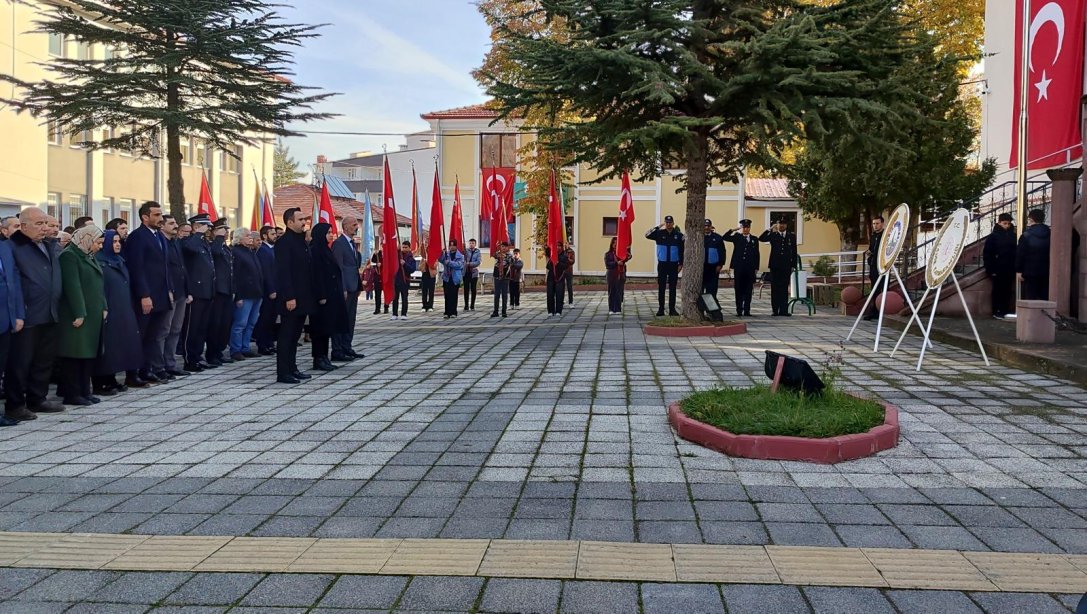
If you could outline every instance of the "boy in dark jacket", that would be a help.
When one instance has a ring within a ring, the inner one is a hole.
[[[1049,283],[1050,229],[1045,223],[1045,213],[1039,209],[1034,209],[1028,213],[1028,225],[1019,240],[1015,261],[1018,280],[1023,283],[1022,299],[1027,300],[1049,300]]]
[[[997,224],[986,240],[983,251],[984,267],[992,283],[991,305],[994,317],[1000,319],[1014,311],[1013,305],[1015,293],[1016,233],[1010,213],[1004,213],[999,216]]]

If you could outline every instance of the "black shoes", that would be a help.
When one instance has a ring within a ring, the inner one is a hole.
[[[125,378],[125,385],[130,388],[146,388],[150,386],[149,382],[145,381],[137,376],[134,376]]]
[[[63,405],[52,401],[46,401],[38,405],[30,408],[31,411],[35,413],[60,413],[64,411]]]
[[[355,360],[356,356],[342,353],[331,353],[331,361],[342,362],[349,362]]]
[[[235,362],[239,362],[245,360],[245,356],[242,353],[238,352],[240,353],[235,353],[231,354],[230,359]]]
[[[37,419],[37,415],[24,407],[21,407],[13,410],[7,410],[5,413],[5,417],[9,420],[17,422],[26,421],[31,421]]]
[[[264,348],[262,349],[258,349],[258,355],[263,356],[270,356],[276,354],[276,348]]]
[[[315,360],[313,364],[313,369],[326,372],[334,370],[338,368],[330,362],[328,358],[320,358]]]
[[[663,309],[661,309],[656,312],[656,316],[658,317],[662,317],[666,314],[665,313]]]
[[[365,357],[365,355],[361,353],[350,350],[348,353],[350,356],[356,359],[360,359]]]
[[[94,387],[93,390],[94,394],[104,396],[113,396],[117,394],[116,388]]]
[[[678,316],[682,315],[678,311],[674,309],[670,309],[669,314],[671,316]]]
[[[178,369],[176,368],[166,369],[166,373],[176,378],[186,377],[190,375],[189,373],[184,370]]]
[[[256,358],[260,357],[260,354],[249,350],[250,351],[246,351],[241,354],[244,358]]]
[[[490,316],[490,318],[498,318],[499,316],[500,315],[496,312],[493,312]]]
[[[73,406],[90,406],[94,404],[94,402],[87,398],[81,397],[76,397],[72,398],[67,398],[63,399],[63,404]]]
[[[277,383],[287,384],[291,384],[293,385],[301,383],[302,380],[296,378],[292,376],[283,376],[277,378]]]
[[[300,380],[307,380],[313,377],[298,370],[295,370],[292,374],[293,377]]]

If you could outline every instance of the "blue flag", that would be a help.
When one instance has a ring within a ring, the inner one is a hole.
[[[368,189],[365,194],[364,207],[365,211],[363,224],[362,253],[364,263],[370,260],[374,246],[375,237],[371,202]]]

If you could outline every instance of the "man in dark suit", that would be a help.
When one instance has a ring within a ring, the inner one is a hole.
[[[771,303],[774,316],[790,316],[789,309],[789,289],[792,273],[797,260],[797,248],[796,235],[790,232],[785,219],[781,218],[775,221],[771,228],[767,230],[759,237],[759,241],[770,243],[771,249],[769,264],[771,275]]]
[[[166,373],[175,377],[183,377],[188,375],[176,362],[178,343],[182,333],[188,305],[193,301],[187,290],[186,272],[178,234],[179,225],[172,215],[164,215],[161,231],[167,242],[167,253],[168,273],[174,298],[173,306],[168,313],[168,330],[163,350]]]
[[[21,332],[25,323],[25,306],[22,293],[20,274],[15,262],[13,250],[9,241],[0,241],[0,378],[6,369],[13,334]],[[17,423],[0,415],[0,426],[9,426]]]
[[[168,266],[168,242],[160,231],[163,221],[163,213],[159,202],[147,201],[139,209],[141,225],[130,233],[123,246],[123,254],[129,270],[138,328],[140,332],[144,364],[139,373],[139,378],[151,383],[175,378],[166,371],[164,351],[165,340],[169,332],[174,300]]]
[[[758,268],[760,264],[760,254],[758,240],[750,234],[751,219],[742,219],[738,228],[727,231],[723,239],[734,244],[733,253],[730,264],[733,274],[737,316],[751,316],[750,309],[754,285]]]
[[[299,371],[296,362],[297,346],[306,316],[315,311],[316,303],[313,287],[311,257],[305,238],[306,218],[300,208],[290,208],[283,214],[287,232],[276,242],[274,249],[276,264],[277,294],[277,307],[281,320],[278,338],[277,361],[277,379],[279,383],[295,384],[312,377]]]
[[[210,229],[211,221],[207,214],[199,214],[188,219],[193,230],[192,235],[182,241],[181,245],[186,271],[187,292],[193,299],[189,311],[185,345],[185,371],[198,372],[214,366],[204,362],[203,357],[212,303],[215,295],[215,267],[210,245],[205,236]]]
[[[257,251],[257,258],[260,265],[264,287],[264,293],[257,324],[254,330],[254,336],[259,354],[267,356],[276,353],[275,342],[275,325],[277,317],[276,301],[277,297],[276,284],[276,274],[274,246],[279,234],[273,226],[263,226],[260,231],[261,244]]]
[[[358,221],[353,217],[343,217],[341,225],[342,234],[333,243],[332,248],[333,256],[340,267],[343,285],[346,296],[348,320],[350,324],[349,333],[332,334],[332,348],[331,361],[348,361],[364,357],[353,350],[354,331],[357,315],[360,286],[359,268],[361,267],[361,256],[355,246],[353,239],[359,227]]]
[[[49,217],[39,208],[27,208],[20,213],[21,228],[10,237],[16,267],[19,271],[26,315],[22,331],[13,335],[5,379],[5,415],[10,420],[22,421],[36,419],[36,413],[55,413],[64,411],[63,405],[47,399],[49,383],[58,348],[58,308],[62,292],[61,273],[56,245],[46,239],[49,228]]]
[[[884,217],[877,215],[871,220],[871,231],[869,241],[869,247],[865,254],[869,280],[875,292],[876,281],[877,282],[880,276],[878,264],[880,246],[884,232]],[[875,319],[878,314],[878,308],[875,301],[872,301],[868,313],[865,314],[864,319],[868,321]]]
[[[212,239],[210,247],[215,271],[215,291],[210,310],[206,344],[205,359],[208,364],[215,366],[235,362],[229,356],[223,356],[228,344],[234,308],[233,257],[231,248],[227,246],[226,239],[230,229],[226,219],[221,218],[212,225]]]

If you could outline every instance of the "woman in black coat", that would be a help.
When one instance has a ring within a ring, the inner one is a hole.
[[[136,374],[143,364],[142,347],[131,295],[129,272],[124,259],[120,254],[121,240],[116,230],[107,230],[104,235],[104,247],[95,255],[103,271],[106,302],[110,313],[104,325],[103,338],[103,351],[95,363],[93,381],[95,394],[109,396],[128,389],[116,381],[116,373],[125,372],[136,382]]]
[[[330,371],[336,368],[329,359],[329,347],[331,335],[349,332],[349,320],[346,303],[346,294],[343,284],[341,270],[331,250],[328,235],[331,229],[330,224],[320,223],[313,227],[311,241],[309,246],[313,271],[313,289],[317,303],[316,310],[310,315],[310,332],[312,344],[313,368],[319,370]]]

